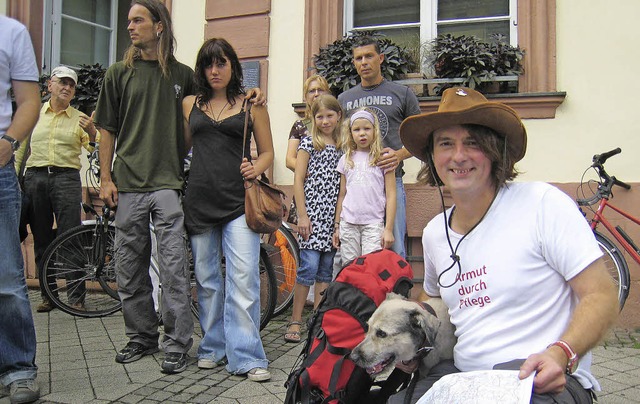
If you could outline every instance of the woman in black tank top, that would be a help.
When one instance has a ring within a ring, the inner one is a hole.
[[[244,215],[244,179],[254,179],[272,165],[274,155],[268,114],[265,106],[255,104],[250,111],[250,127],[256,142],[258,157],[252,161],[242,156],[250,156],[250,135],[242,145],[245,113],[241,66],[235,51],[225,39],[213,38],[205,42],[198,53],[195,69],[196,96],[185,97],[183,104],[185,123],[185,141],[193,150],[189,179],[184,202],[185,222],[191,241],[196,275],[201,327],[204,334],[198,350],[198,367],[213,368],[226,362],[226,368],[230,373],[246,375],[250,380],[259,381],[269,380],[268,364],[259,333],[260,302],[259,289],[259,236],[247,227]],[[225,255],[226,277],[221,276],[221,256]]]

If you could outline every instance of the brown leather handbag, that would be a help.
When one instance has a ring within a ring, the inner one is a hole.
[[[250,229],[257,233],[273,233],[280,227],[286,208],[284,201],[285,193],[269,183],[267,176],[263,173],[260,179],[245,180],[244,184],[245,190],[245,215],[247,224]],[[244,146],[246,142],[251,103],[245,100],[245,110],[244,135],[242,144],[243,150],[243,158],[246,157],[250,159],[250,156],[244,156]]]

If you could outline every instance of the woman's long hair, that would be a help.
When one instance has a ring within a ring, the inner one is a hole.
[[[242,68],[237,55],[232,46],[224,38],[211,38],[202,45],[198,53],[194,73],[195,88],[199,106],[202,106],[213,97],[213,89],[211,88],[206,76],[206,68],[214,63],[227,62],[231,64],[232,75],[229,83],[226,88],[226,96],[227,100],[232,106],[235,105],[236,97],[244,93],[242,82],[243,82],[243,75]]]
[[[374,122],[372,123],[373,129],[373,137],[370,146],[369,155],[370,165],[375,166],[379,160],[382,153],[382,147],[381,134],[379,125],[379,121],[375,113],[366,107],[362,107],[353,112],[350,116],[359,111],[365,111],[370,113],[373,117]],[[341,136],[342,142],[339,146],[345,153],[345,162],[347,167],[352,168],[353,164],[352,155],[357,149],[357,145],[351,133],[351,128],[352,124],[350,119],[345,119],[342,125],[342,132]]]
[[[175,48],[176,41],[173,33],[170,15],[164,4],[157,0],[132,0],[131,7],[135,5],[140,5],[146,8],[149,12],[154,23],[162,22],[163,30],[159,35],[157,45],[157,57],[164,77],[166,78],[170,76],[169,63],[175,60],[173,53]],[[124,56],[124,62],[127,67],[133,68],[133,61],[141,58],[141,50],[131,44],[126,50]]]
[[[333,131],[332,137],[336,144],[336,146],[340,143],[341,121],[343,118],[343,111],[341,106],[337,99],[333,95],[327,94],[323,94],[314,101],[311,108],[313,122],[311,134],[314,148],[316,150],[323,150],[326,146],[323,136],[315,123],[315,116],[320,109],[323,108],[334,111],[340,116],[336,126]]]

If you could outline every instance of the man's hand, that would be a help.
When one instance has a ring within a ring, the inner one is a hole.
[[[420,361],[420,359],[416,358],[414,358],[409,361],[401,361],[396,363],[395,367],[401,370],[406,373],[411,374],[415,372],[418,368]]]
[[[249,90],[244,98],[248,100],[253,104],[256,105],[266,105],[266,98],[264,94],[261,90],[261,89],[256,87]]]
[[[11,143],[6,140],[2,139],[0,139],[0,167],[4,167],[9,161],[14,153],[12,148]]]
[[[566,355],[559,347],[551,347],[540,353],[534,354],[529,356],[520,368],[519,378],[523,379],[529,376],[532,372],[536,371],[537,373],[534,378],[534,391],[536,394],[555,393],[559,393],[564,389],[566,382],[566,377],[565,373],[567,361]]]
[[[84,114],[81,115],[79,119],[79,124],[82,129],[88,134],[89,134],[93,141],[94,140],[95,140],[96,133],[97,131],[95,126],[93,122],[95,111],[92,113],[90,117]]]
[[[382,151],[380,159],[376,165],[381,168],[385,173],[387,172],[394,171],[402,160],[399,155],[393,148],[385,147]]]
[[[108,206],[112,208],[116,207],[118,202],[118,191],[116,185],[111,181],[101,181],[100,190],[100,197],[103,202]]]

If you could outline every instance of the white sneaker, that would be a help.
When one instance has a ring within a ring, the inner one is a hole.
[[[265,381],[269,380],[271,378],[271,374],[270,371],[265,368],[253,368],[247,373],[247,377],[249,380],[258,382]]]
[[[199,359],[197,364],[198,368],[203,369],[213,369],[217,367],[218,363],[211,359],[210,359],[202,358],[204,359]]]

